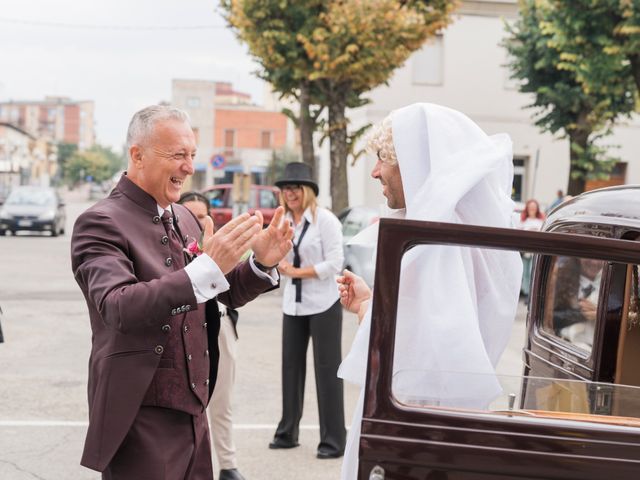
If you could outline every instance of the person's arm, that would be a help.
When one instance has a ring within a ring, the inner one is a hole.
[[[282,262],[280,268],[281,273],[292,278],[314,278],[325,279],[340,272],[344,263],[344,259],[342,235],[342,230],[340,222],[333,214],[329,213],[325,216],[318,210],[318,228],[321,240],[324,256],[322,261],[312,266],[296,268],[286,262]]]
[[[363,279],[348,270],[344,270],[343,275],[338,277],[337,280],[340,297],[340,301],[344,308],[358,316],[358,323],[361,323],[368,308],[372,294],[371,290]]]
[[[107,213],[93,210],[86,212],[79,217],[75,225],[71,245],[71,256],[73,273],[91,308],[98,310],[104,322],[122,333],[128,333],[160,323],[169,317],[197,307],[195,295],[189,278],[184,269],[168,273],[159,278],[148,281],[141,281],[137,278],[133,263],[129,256],[130,246],[125,234],[117,228]]]

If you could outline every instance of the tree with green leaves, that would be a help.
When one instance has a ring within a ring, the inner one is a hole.
[[[425,41],[447,25],[455,5],[452,0],[324,0],[223,0],[222,4],[228,13],[227,19],[262,67],[260,76],[270,82],[277,92],[299,99],[301,106],[299,119],[303,148],[303,160],[309,162],[304,153],[305,141],[311,141],[308,130],[303,131],[305,120],[310,120],[312,130],[323,124],[318,114],[323,108],[327,109],[326,133],[330,140],[332,209],[338,211],[348,206],[347,159],[364,127],[355,132],[348,132],[347,108],[356,108],[366,103],[365,93],[387,81],[395,69],[402,65],[411,54],[422,46]],[[305,109],[307,104],[320,107],[313,111]]]
[[[553,13],[548,26],[554,47],[564,53],[564,67],[573,71],[586,92],[614,91],[618,94],[637,95],[640,90],[640,3],[636,0],[591,0],[585,5],[585,0],[547,0],[549,8]]]
[[[96,182],[101,182],[110,178],[118,171],[124,168],[124,157],[113,152],[111,148],[99,145],[95,145],[88,150],[81,152],[76,151],[65,163],[64,172],[64,176],[67,182],[72,185],[76,185],[83,182],[89,175]]]
[[[615,163],[614,159],[607,156],[607,149],[600,144],[600,140],[610,133],[611,126],[620,115],[629,114],[634,108],[633,98],[614,90],[585,91],[574,69],[568,68],[566,64],[569,54],[559,48],[552,26],[555,13],[552,5],[547,0],[522,0],[520,16],[515,25],[507,27],[509,34],[504,43],[511,57],[509,65],[512,72],[512,78],[520,80],[520,92],[534,94],[534,102],[527,107],[536,109],[535,124],[543,130],[555,134],[559,132],[570,140],[570,176],[567,190],[572,196],[584,191],[586,179],[605,177]]]

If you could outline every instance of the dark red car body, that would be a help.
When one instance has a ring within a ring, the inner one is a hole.
[[[214,221],[215,228],[219,228],[231,220],[233,213],[232,184],[219,184],[200,192],[206,196],[210,203],[210,214]],[[276,209],[279,204],[279,188],[272,186],[257,185],[253,184],[250,188],[250,196],[248,204],[248,210],[252,215],[257,209],[261,212],[264,218],[264,224],[268,225],[272,218]]]
[[[360,450],[359,480],[401,480],[573,479],[577,480],[630,479],[640,478],[640,327],[633,318],[630,304],[640,295],[637,284],[640,246],[640,187],[613,187],[584,194],[556,208],[545,223],[544,233],[464,225],[384,219],[380,223],[370,344]],[[532,252],[535,256],[528,315],[522,348],[523,370],[508,410],[471,410],[408,404],[393,396],[392,385],[395,332],[401,258],[410,247],[427,244],[453,245]],[[555,281],[561,259],[577,257],[604,261],[592,341],[587,347],[571,341],[548,328],[559,283]],[[549,400],[550,391],[559,395],[555,406]]]

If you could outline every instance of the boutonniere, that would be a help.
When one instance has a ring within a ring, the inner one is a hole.
[[[192,260],[203,253],[203,248],[202,244],[203,240],[203,233],[199,240],[193,239],[188,243],[186,248],[183,249],[186,255]]]

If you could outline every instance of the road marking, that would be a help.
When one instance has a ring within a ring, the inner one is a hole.
[[[51,420],[0,420],[0,427],[88,427],[88,422],[84,421],[73,421]],[[277,424],[237,424],[232,427],[236,430],[273,430],[277,428]],[[308,430],[319,430],[319,425],[300,425],[299,429]]]

